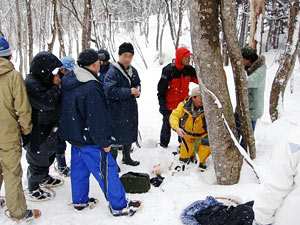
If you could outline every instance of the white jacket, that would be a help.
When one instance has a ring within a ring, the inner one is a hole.
[[[255,220],[262,224],[285,225],[300,225],[300,127],[298,127],[291,131],[279,144],[274,151],[268,166],[267,174],[267,178],[256,196],[254,206]]]

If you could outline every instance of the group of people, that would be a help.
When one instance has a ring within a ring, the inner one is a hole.
[[[18,221],[30,221],[38,218],[42,214],[36,209],[27,209],[22,183],[22,170],[20,161],[22,153],[22,146],[27,150],[26,158],[29,165],[27,172],[28,183],[27,198],[34,201],[43,201],[53,199],[53,193],[47,189],[63,185],[63,180],[49,175],[49,168],[56,159],[58,172],[65,176],[71,176],[72,204],[76,210],[82,210],[99,201],[89,195],[89,178],[92,173],[109,203],[109,210],[115,216],[132,216],[141,205],[140,201],[128,200],[118,174],[120,170],[116,162],[119,149],[123,154],[122,163],[132,166],[138,166],[140,162],[133,160],[130,155],[133,143],[137,141],[138,133],[138,109],[137,100],[141,93],[141,81],[137,71],[131,64],[134,54],[134,49],[131,43],[123,43],[119,48],[119,60],[115,63],[110,63],[110,54],[105,50],[84,49],[78,56],[77,65],[72,57],[58,58],[50,52],[40,52],[32,60],[29,73],[24,81],[20,73],[16,71],[10,61],[12,54],[8,42],[1,35],[0,40],[0,108],[2,112],[0,119],[1,124],[0,137],[0,188],[3,180],[5,184],[5,199],[0,199],[1,206],[6,204],[9,218]],[[199,169],[204,172],[207,168],[206,161],[210,154],[208,134],[200,87],[194,88],[189,96],[189,86],[191,82],[198,84],[195,68],[190,63],[191,52],[187,48],[181,47],[176,50],[175,62],[164,67],[158,85],[159,110],[163,117],[159,146],[166,149],[169,145],[172,129],[178,134],[180,161],[187,163],[199,158]],[[264,56],[257,56],[255,49],[248,47],[241,48],[248,79],[249,104],[253,129],[255,129],[256,121],[263,115],[266,68]],[[65,157],[66,141],[71,144],[71,167],[67,166]],[[239,122],[236,116],[236,124],[239,129]],[[58,69],[58,73],[54,75],[54,69]],[[256,207],[262,211],[261,204]]]
[[[17,221],[33,221],[42,215],[38,209],[27,209],[26,199],[37,202],[51,200],[54,196],[54,192],[50,189],[63,185],[63,179],[49,175],[49,169],[56,159],[57,163],[56,169],[61,175],[70,176],[72,191],[72,204],[76,210],[81,210],[98,202],[96,198],[89,197],[89,178],[91,173],[95,177],[103,191],[106,199],[109,203],[110,212],[115,216],[132,216],[141,205],[140,201],[128,200],[123,186],[119,178],[116,160],[119,148],[123,151],[123,163],[133,166],[139,165],[138,161],[132,160],[130,155],[132,144],[137,141],[138,127],[138,110],[136,98],[140,97],[141,83],[137,70],[131,64],[134,54],[134,49],[131,43],[123,43],[119,48],[119,61],[115,63],[109,63],[109,53],[103,49],[97,52],[92,49],[86,49],[79,54],[76,67],[74,58],[69,57],[57,58],[54,54],[44,51],[37,54],[33,59],[30,65],[30,72],[24,81],[20,73],[15,70],[11,60],[12,54],[8,43],[5,38],[0,36],[0,108],[4,111],[1,117],[0,158],[0,185],[5,182],[5,199],[0,199],[2,206],[7,205],[6,215],[10,218]],[[22,146],[26,149],[28,188],[23,193],[21,164]],[[66,141],[71,144],[71,167],[68,167],[65,159]],[[58,74],[53,74],[54,69],[58,69]]]

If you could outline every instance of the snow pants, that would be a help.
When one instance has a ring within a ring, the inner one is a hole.
[[[99,184],[107,200],[111,206],[115,210],[120,210],[126,207],[127,203],[125,191],[123,186],[119,178],[117,164],[110,152],[106,153],[103,149],[97,146],[86,146],[80,147],[76,146],[72,146],[71,151],[71,176],[72,198],[73,204],[84,204],[88,203],[89,199],[89,187],[90,173],[94,176]]]

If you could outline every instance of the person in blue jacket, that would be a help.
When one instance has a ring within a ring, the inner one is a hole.
[[[96,51],[92,49],[87,49],[80,53],[77,63],[79,66],[63,77],[62,84],[62,105],[59,125],[61,137],[72,145],[71,152],[71,175],[72,201],[75,209],[80,210],[98,202],[93,198],[89,198],[89,179],[91,172],[98,182],[108,202],[111,213],[115,216],[133,215],[140,205],[140,201],[128,201],[125,195],[125,191],[118,175],[116,162],[112,157],[109,151],[114,140],[112,136],[111,126],[107,101],[102,86],[99,81],[97,75],[100,69],[100,64],[99,57]]]
[[[112,128],[113,136],[117,139],[115,144],[124,146],[122,147],[123,157],[122,163],[133,166],[138,166],[141,162],[132,160],[130,154],[132,143],[137,142],[138,130],[138,107],[136,98],[140,97],[141,86],[141,82],[137,71],[131,64],[134,54],[134,49],[131,43],[126,43],[126,42],[119,46],[119,61],[111,66],[106,75],[104,81],[104,87],[106,96],[109,102],[109,105],[112,122]],[[112,148],[113,152],[117,152],[118,151]]]
[[[110,55],[108,51],[104,49],[100,49],[97,53],[98,53],[101,64],[99,78],[101,84],[104,85],[104,80],[107,73],[111,65],[110,60],[109,62],[110,58]]]

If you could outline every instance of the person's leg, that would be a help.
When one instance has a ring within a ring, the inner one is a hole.
[[[10,214],[11,218],[21,219],[25,217],[27,212],[27,207],[25,197],[23,193],[22,178],[22,168],[20,162],[22,153],[21,146],[19,142],[14,142],[16,143],[1,144],[0,149],[0,163],[4,174],[5,190],[6,204]]]
[[[180,160],[183,161],[187,161],[192,157],[193,153],[193,146],[189,141],[189,137],[185,136],[187,137],[181,138],[180,151]]]
[[[66,147],[66,142],[64,141],[60,141],[60,143],[56,148],[56,158],[58,165],[58,169],[62,168],[63,169],[67,167],[65,155]]]
[[[127,165],[134,166],[138,166],[140,163],[141,162],[132,160],[130,155],[131,153],[131,148],[132,144],[127,144],[123,145],[123,150],[122,148],[123,156],[122,162]]]
[[[211,153],[210,148],[209,146],[203,145],[199,143],[197,146],[197,151],[200,161],[200,163],[204,164],[206,163],[206,159],[210,156]]]
[[[90,172],[84,161],[82,149],[84,149],[84,147],[81,148],[79,147],[72,146],[71,151],[71,173],[70,180],[71,178],[72,199],[72,203],[75,204],[85,204],[89,202],[89,182]]]
[[[26,156],[27,161],[29,165],[27,170],[28,186],[30,192],[32,192],[38,189],[39,189],[40,184],[41,182],[49,177],[49,166],[54,162],[50,163],[49,153],[47,152],[39,152],[27,151]]]
[[[239,140],[241,136],[241,131],[240,122],[239,121],[237,112],[234,113],[234,114],[236,126],[237,128],[238,136]]]
[[[255,130],[257,121],[255,120],[250,121],[252,122],[253,133]]]
[[[172,111],[168,111],[167,113],[163,115],[163,122],[160,135],[160,145],[163,147],[168,147],[169,141],[170,143],[171,133],[171,128],[169,120],[171,112]]]
[[[127,206],[127,202],[124,188],[119,178],[116,161],[113,158],[109,152],[106,157],[104,150],[96,146],[87,146],[83,151],[82,157],[86,165],[92,173],[98,182],[107,199],[111,206],[115,210],[121,210]],[[105,163],[107,167],[104,167]],[[106,191],[105,184],[107,188]],[[72,172],[73,174],[73,169]],[[105,179],[106,176],[106,181]],[[105,162],[106,159],[106,163]]]

